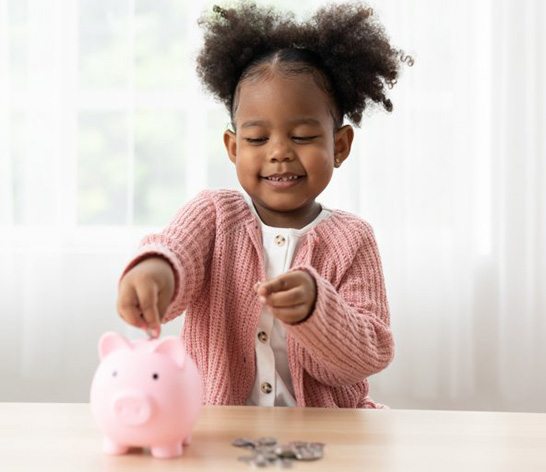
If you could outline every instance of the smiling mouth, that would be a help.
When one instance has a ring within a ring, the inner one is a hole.
[[[273,175],[271,176],[266,176],[262,177],[263,179],[274,182],[286,182],[295,181],[300,179],[304,177],[305,176],[293,175]]]

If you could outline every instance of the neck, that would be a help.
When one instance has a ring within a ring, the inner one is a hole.
[[[267,225],[272,227],[289,228],[301,229],[313,221],[318,216],[321,211],[321,205],[314,201],[309,204],[298,209],[284,212],[282,211],[274,211],[261,206],[257,203],[253,202],[255,208],[261,220]]]

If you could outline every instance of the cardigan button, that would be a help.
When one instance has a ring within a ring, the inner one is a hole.
[[[286,238],[280,234],[275,236],[275,244],[278,246],[282,246],[285,244],[286,240]]]
[[[272,392],[272,386],[271,384],[267,382],[263,382],[261,385],[261,391],[266,394],[268,394]]]
[[[262,331],[260,331],[257,336],[260,342],[265,343],[268,341],[268,336],[266,332]]]

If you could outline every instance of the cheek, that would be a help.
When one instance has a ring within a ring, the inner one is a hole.
[[[236,164],[236,168],[237,174],[239,178],[244,178],[253,177],[260,173],[260,161],[255,157],[257,156],[248,155],[244,153],[240,153],[237,158]]]
[[[313,176],[312,182],[314,182],[314,186],[319,187],[325,188],[329,183],[332,177],[333,173],[333,157],[328,153],[324,153],[319,159],[315,159],[312,165],[312,169],[310,169]]]
[[[313,169],[313,171],[322,174],[326,175],[331,176],[333,169],[334,157],[333,152],[330,152],[328,148],[322,147],[318,149],[311,150],[306,158],[306,166]]]
[[[245,167],[238,162],[236,164],[236,172],[239,182],[244,184],[248,178],[249,172],[243,168]]]
[[[329,162],[325,162],[322,170],[320,173],[321,177],[321,181],[324,186],[326,186],[330,181],[332,177],[333,173],[333,167]]]

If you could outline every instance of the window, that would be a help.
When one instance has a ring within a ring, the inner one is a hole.
[[[1,4],[7,19],[0,38],[3,45],[2,69],[7,71],[4,88],[8,105],[2,112],[3,136],[0,224],[63,226],[137,225],[152,226],[165,224],[182,202],[206,187],[233,187],[236,183],[234,172],[225,172],[231,165],[225,156],[221,136],[228,119],[223,106],[204,93],[195,73],[195,58],[202,38],[195,22],[205,6],[201,3],[164,0],[92,0],[44,2],[37,0],[4,0]]]

